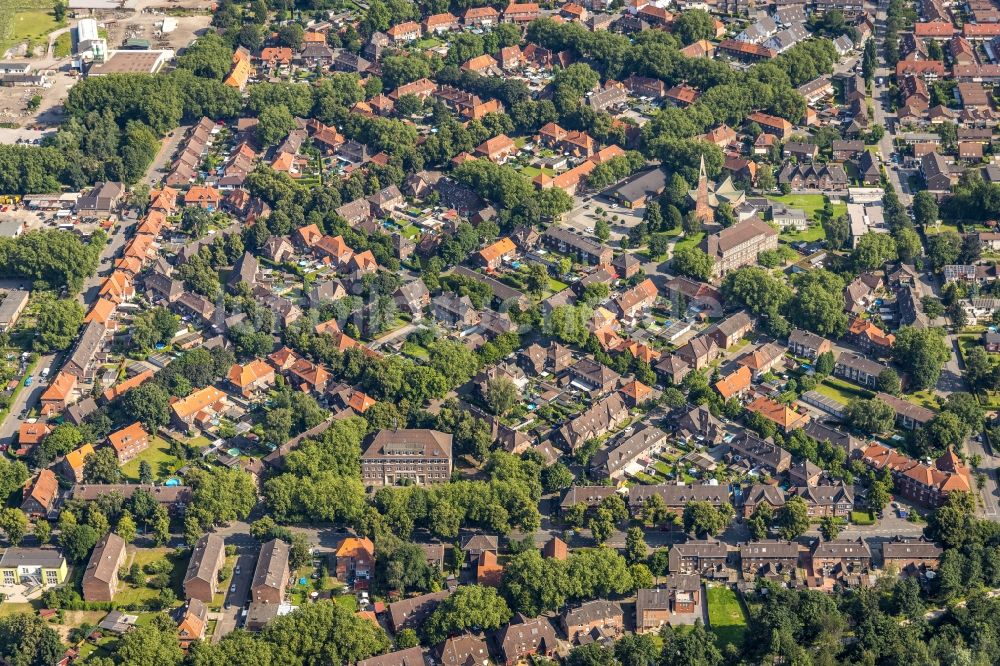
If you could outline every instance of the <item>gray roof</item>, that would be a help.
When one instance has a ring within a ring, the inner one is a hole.
[[[262,545],[252,581],[252,589],[257,589],[263,587],[278,588],[283,584],[282,580],[288,572],[290,547],[284,541],[273,539]]]
[[[96,580],[101,582],[110,583],[117,574],[117,569],[123,553],[126,548],[126,543],[123,538],[114,533],[108,533],[96,546],[89,560],[83,579],[84,583],[88,580]]]
[[[7,549],[0,558],[0,568],[15,568],[21,566],[40,566],[46,568],[57,568],[63,564],[65,560],[61,552],[53,548],[27,548],[13,547]]]
[[[184,578],[184,582],[197,579],[211,583],[218,573],[216,566],[225,547],[223,538],[215,534],[205,534],[197,541],[192,552]]]

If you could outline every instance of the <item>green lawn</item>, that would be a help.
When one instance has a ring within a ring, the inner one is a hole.
[[[134,481],[139,480],[139,469],[141,461],[146,461],[152,466],[154,481],[162,481],[174,474],[181,465],[181,461],[169,453],[169,444],[159,436],[155,436],[151,440],[149,447],[138,456],[124,465],[122,471],[125,477]]]
[[[343,606],[352,612],[357,612],[357,600],[353,594],[340,594],[333,597],[334,601],[339,605]]]
[[[934,411],[938,411],[939,407],[936,397],[931,390],[925,390],[903,395],[906,400],[912,403]]]
[[[766,197],[773,201],[780,202],[790,207],[804,210],[808,216],[814,220],[819,220],[819,215],[824,206],[825,198],[823,194],[789,194],[791,195],[771,196]],[[846,204],[839,203],[833,205],[834,216],[837,217],[846,214]]]
[[[852,523],[859,525],[873,525],[876,521],[874,517],[867,511],[859,510],[851,511],[850,519]]]
[[[28,39],[35,44],[47,43],[47,35],[61,26],[55,19],[50,10],[53,4],[52,0],[0,0],[0,55],[9,48]]]
[[[848,383],[832,377],[827,377],[823,382],[818,385],[815,390],[824,395],[840,402],[846,404],[855,398],[866,398],[871,397],[871,393]]]
[[[821,224],[815,224],[803,231],[798,231],[790,230],[781,234],[779,238],[784,241],[789,242],[812,242],[825,239],[825,231]]]
[[[717,636],[720,648],[724,648],[728,644],[742,644],[746,628],[746,616],[743,606],[733,589],[727,586],[706,587],[709,619],[709,625]]]
[[[568,286],[567,284],[549,276],[548,281],[548,287],[553,293],[557,293],[567,288]]]
[[[182,563],[173,549],[165,548],[137,548],[133,560],[126,560],[126,566],[130,566],[133,562],[143,568],[150,563],[158,560],[165,559],[171,562],[173,566],[170,576],[170,585],[179,599],[183,599],[183,592],[182,585],[187,563],[185,559]],[[114,599],[117,604],[126,605],[132,604],[143,605],[159,596],[159,590],[143,585],[137,587],[122,581]],[[182,602],[178,601],[177,606]]]
[[[67,32],[58,36],[55,41],[53,47],[53,53],[55,58],[64,58],[71,55],[72,45],[71,33]]]
[[[415,343],[409,342],[403,343],[402,352],[407,355],[418,359],[425,360],[429,359],[429,352],[423,347]]]
[[[527,166],[521,169],[521,174],[533,179],[540,174],[544,174],[552,178],[555,174],[555,171],[550,168],[540,168],[531,166]]]
[[[675,252],[683,248],[694,247],[698,247],[705,236],[705,232],[699,232],[695,234],[686,235],[675,243],[674,252]]]

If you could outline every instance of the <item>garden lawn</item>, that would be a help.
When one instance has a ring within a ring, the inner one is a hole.
[[[850,518],[851,522],[857,525],[874,525],[876,521],[874,517],[867,511],[859,510],[855,510],[851,512]]]
[[[25,40],[30,40],[37,43],[47,43],[47,35],[61,26],[50,12],[53,4],[51,0],[0,0],[0,55],[9,48]]]
[[[824,381],[816,386],[816,390],[824,395],[840,402],[846,404],[855,398],[867,398],[871,397],[871,393],[847,383],[831,377],[826,377]]]
[[[683,248],[692,247],[698,247],[705,236],[705,232],[698,232],[698,233],[685,236],[676,242],[674,249],[675,252]]]
[[[72,45],[71,33],[67,32],[58,36],[55,41],[53,47],[53,55],[57,58],[64,58],[71,55]]]
[[[906,400],[912,403],[931,410],[935,412],[939,411],[939,405],[935,396],[931,390],[925,390],[921,391],[902,395]]]
[[[706,587],[709,622],[710,627],[717,637],[720,649],[731,643],[737,645],[742,644],[747,622],[743,606],[733,590],[727,586]]]
[[[814,224],[804,231],[791,231],[783,233],[779,236],[780,240],[787,242],[812,242],[825,239],[825,231],[821,224]]]
[[[549,276],[548,281],[548,287],[553,293],[557,293],[567,288],[568,286],[567,284]]]
[[[353,594],[340,594],[333,597],[335,603],[346,608],[352,612],[352,613],[357,611],[357,600]]]
[[[141,462],[145,460],[151,465],[154,481],[160,481],[172,476],[181,465],[181,461],[169,453],[169,445],[162,437],[155,436],[151,439],[149,447],[135,458],[122,467],[122,471],[125,477],[135,481],[139,480],[139,467]]]
[[[146,565],[158,560],[165,559],[172,563],[173,567],[170,574],[170,586],[180,600],[184,598],[182,584],[187,562],[181,562],[173,549],[161,548],[137,548],[132,559],[126,559],[126,567],[130,567],[132,563],[138,564],[142,570]],[[135,604],[144,605],[159,596],[159,591],[145,585],[135,586],[122,580],[114,599],[115,603],[123,605]],[[182,602],[178,601],[177,606]]]

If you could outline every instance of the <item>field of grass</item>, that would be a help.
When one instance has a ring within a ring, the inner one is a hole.
[[[723,647],[728,644],[742,644],[746,628],[746,617],[744,609],[734,590],[726,586],[714,586],[706,588],[708,605],[709,625],[718,638],[719,647]]]
[[[867,511],[860,510],[856,510],[851,512],[850,518],[851,522],[857,525],[873,525],[876,521],[874,517]]]
[[[423,347],[415,343],[409,342],[403,343],[402,352],[406,355],[423,360],[427,360],[429,357],[429,352]]]
[[[817,385],[816,389],[819,393],[845,404],[856,398],[866,398],[871,397],[871,393],[847,383],[832,377],[827,377],[823,382]]]
[[[72,40],[70,32],[66,32],[58,36],[55,41],[53,47],[53,53],[55,58],[64,58],[71,55],[72,47]]]
[[[699,232],[699,233],[687,235],[677,241],[674,248],[674,252],[683,248],[692,247],[698,247],[705,236],[705,232]]]
[[[791,195],[770,196],[767,198],[773,201],[781,202],[790,207],[804,210],[809,217],[814,220],[819,220],[819,215],[824,206],[825,198],[823,194],[789,194]],[[839,203],[833,205],[833,214],[836,217],[846,214],[846,204]]]
[[[779,236],[780,240],[788,242],[812,242],[825,239],[825,231],[821,224],[815,224],[803,231],[797,231],[791,230],[784,232]]]
[[[0,606],[0,617],[4,617],[23,613],[30,614],[34,614],[36,610],[35,606],[31,603],[23,603],[3,602]]]
[[[125,561],[128,567],[134,562],[142,568],[151,563],[166,558],[173,566],[170,576],[170,585],[179,599],[183,599],[182,585],[186,562],[180,562],[173,549],[165,548],[140,548],[135,551],[134,559]],[[137,587],[122,581],[114,599],[116,603],[124,605],[132,604],[143,605],[159,596],[159,590],[143,585]]]
[[[912,403],[938,412],[939,406],[936,397],[930,389],[903,395],[906,400]]]
[[[56,21],[51,11],[53,4],[52,0],[0,0],[0,56],[8,49],[26,40],[36,44],[46,43],[48,34],[64,25]]]
[[[181,461],[169,453],[169,444],[159,436],[152,438],[149,447],[138,456],[122,467],[122,471],[125,477],[131,480],[139,480],[139,466],[142,461],[148,462],[152,468],[154,481],[162,481],[174,474],[181,465]]]
[[[548,282],[548,289],[554,293],[557,293],[567,288],[568,286],[567,284],[550,276],[549,275]]]
[[[555,175],[555,171],[550,168],[540,168],[531,166],[527,166],[521,169],[521,174],[533,179],[543,173],[551,178]]]

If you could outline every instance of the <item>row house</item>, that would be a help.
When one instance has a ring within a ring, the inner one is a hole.
[[[680,516],[688,503],[693,501],[706,502],[717,508],[725,504],[731,504],[728,487],[724,486],[698,485],[689,485],[683,486],[663,484],[659,485],[629,485],[627,503],[633,516],[640,515],[647,500],[650,496],[657,495],[663,500],[668,511]]]
[[[882,392],[876,393],[876,398],[890,406],[896,413],[896,423],[901,427],[910,430],[914,430],[925,425],[933,419],[935,415],[933,411],[904,399]]]
[[[806,358],[814,361],[818,356],[824,353],[832,352],[833,348],[832,342],[823,337],[808,331],[798,329],[794,329],[789,336],[788,341],[788,346],[789,350],[793,355]]]
[[[538,3],[515,3],[511,2],[504,10],[503,15],[503,21],[521,24],[526,24],[537,19],[540,15],[540,9]]]
[[[744,579],[751,581],[758,577],[773,579],[781,579],[794,576],[798,567],[799,557],[799,546],[795,541],[763,540],[740,545],[740,560]]]
[[[834,368],[834,375],[842,378],[864,387],[875,388],[879,377],[889,367],[857,354],[844,352],[838,357]]]
[[[806,486],[794,488],[791,492],[806,501],[810,518],[820,518],[828,516],[848,518],[855,507],[853,490],[842,482],[836,485],[822,486]]]
[[[615,481],[643,470],[651,459],[665,448],[667,440],[667,433],[652,426],[642,428],[625,439],[611,447],[603,448],[596,453],[591,462],[591,468],[597,476]]]
[[[587,642],[587,637],[603,639],[616,638],[625,633],[625,621],[624,612],[620,604],[616,602],[600,599],[586,602],[579,606],[565,611],[561,618],[562,627],[570,643],[582,643]]]
[[[629,417],[629,408],[619,392],[615,392],[594,404],[578,416],[565,423],[557,432],[559,438],[570,451],[575,451],[589,440],[603,435],[619,427]]]
[[[838,539],[830,541],[820,540],[814,546],[811,555],[813,576],[819,579],[820,587],[827,581],[831,583],[838,582],[854,587],[867,583],[867,576],[872,567],[872,557],[870,548],[862,537],[855,539]]]
[[[877,471],[887,469],[892,475],[894,486],[894,492],[915,502],[932,508],[944,505],[950,492],[971,492],[973,488],[970,471],[951,449],[936,460],[933,465],[923,464],[880,444],[872,444],[862,453],[862,460],[870,467]]]
[[[690,539],[684,543],[673,544],[669,550],[668,559],[669,572],[673,574],[690,574],[708,577],[714,577],[728,569],[729,551],[727,544],[715,539],[696,540]]]
[[[735,459],[746,461],[753,466],[765,468],[771,475],[778,475],[788,470],[791,466],[792,458],[789,452],[770,441],[761,439],[753,434],[746,433],[741,437],[735,437],[729,444],[729,454]]]
[[[689,625],[702,618],[702,594],[700,578],[695,575],[671,574],[662,588],[638,589],[636,603],[636,633],[657,632],[665,626]]]

